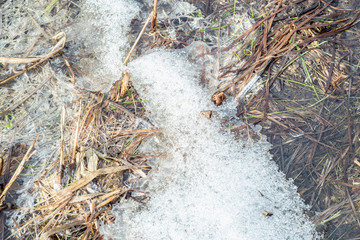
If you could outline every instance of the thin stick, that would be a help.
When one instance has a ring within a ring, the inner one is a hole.
[[[70,72],[71,77],[71,81],[74,85],[75,83],[75,74],[71,67],[69,62],[67,58],[65,56],[63,52],[60,52],[60,54],[63,58],[64,61]]]
[[[0,205],[3,205],[4,200],[4,196],[6,195],[10,188],[22,171],[24,167],[25,162],[37,151],[31,152],[39,136],[38,134],[30,147],[27,151],[25,155],[17,168],[14,174],[11,178],[9,182],[5,187],[3,191],[0,196]]]
[[[37,57],[21,58],[5,57],[0,57],[0,61],[1,63],[12,64],[24,64],[33,63],[38,61],[42,59],[43,58]]]
[[[360,220],[358,216],[357,211],[354,205],[353,201],[349,192],[349,188],[347,186],[346,189],[346,193],[347,195],[352,209],[356,220],[359,226],[360,226]]]
[[[62,179],[64,171],[64,164],[65,166],[64,157],[64,144],[65,146],[64,139],[64,130],[65,126],[66,114],[65,106],[62,107],[61,119],[60,128],[61,136],[60,159],[59,166],[58,179],[58,183],[60,187],[61,185]]]
[[[51,35],[43,29],[40,25],[28,11],[29,10],[25,9],[26,12],[31,19],[31,20],[38,30],[39,30],[45,35],[49,38],[51,37]]]
[[[151,12],[143,27],[136,40],[131,49],[124,62],[123,61],[123,65],[126,65],[130,58],[132,53],[133,52],[141,37],[145,31],[146,27],[150,21],[151,17],[152,19],[153,12]]]
[[[81,120],[81,110],[82,112],[81,106],[81,102],[79,108],[79,113],[76,129],[74,138],[73,149],[72,155],[71,162],[70,164],[74,164],[75,163],[76,151],[78,144],[79,132]]]

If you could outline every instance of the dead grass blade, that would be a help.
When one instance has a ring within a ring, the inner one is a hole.
[[[152,18],[153,14],[153,13],[152,11],[149,15],[149,16],[145,22],[143,27],[137,38],[132,47],[130,50],[130,51],[127,56],[123,63],[123,65],[126,65],[130,58],[132,54],[132,53],[136,47],[142,36],[145,31],[147,26]]]
[[[11,64],[22,64],[33,63],[38,61],[42,59],[42,58],[31,57],[27,58],[20,58],[4,57],[0,57],[0,63]]]
[[[117,166],[113,167],[110,167],[97,170],[92,172],[88,172],[80,179],[66,188],[60,191],[56,194],[58,197],[65,196],[75,191],[84,186],[90,182],[94,179],[102,175],[107,175],[123,171],[130,169],[134,169],[137,167],[121,166]]]
[[[46,240],[50,238],[53,235],[61,231],[69,229],[76,226],[82,225],[86,225],[85,221],[83,220],[74,220],[70,222],[53,228],[50,230],[44,233],[40,236],[40,240]]]

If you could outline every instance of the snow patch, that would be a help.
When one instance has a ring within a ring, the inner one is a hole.
[[[144,185],[145,190],[150,192],[151,199],[145,204],[130,202],[120,204],[113,209],[116,219],[115,224],[101,227],[101,231],[106,237],[114,239],[271,239],[319,239],[314,227],[304,212],[307,208],[298,194],[293,183],[285,180],[284,174],[280,173],[269,152],[270,144],[265,141],[250,143],[246,141],[236,141],[229,132],[221,131],[220,114],[210,119],[205,118],[200,112],[210,110],[226,113],[227,109],[215,107],[211,102],[211,93],[200,86],[200,70],[197,64],[189,61],[189,50],[180,51],[156,51],[141,57],[129,64],[128,70],[132,77],[133,84],[143,99],[151,121],[165,133],[160,137],[161,143],[153,146],[153,151],[164,152],[168,155],[166,159],[159,159]],[[87,0],[83,8],[85,21],[79,25],[82,31],[85,47],[93,50],[94,57],[92,61],[86,60],[83,66],[90,65],[88,75],[98,80],[87,82],[87,89],[107,90],[120,76],[120,69],[128,47],[128,37],[131,21],[139,12],[139,6],[130,0],[106,1]]]
[[[106,231],[116,239],[314,239],[318,238],[314,228],[307,216],[303,213],[307,208],[296,191],[296,187],[292,183],[285,180],[284,174],[280,173],[275,163],[271,161],[271,156],[268,152],[270,145],[266,142],[250,143],[243,141],[235,141],[233,136],[227,132],[220,131],[220,120],[215,118],[209,120],[199,113],[205,110],[217,110],[210,100],[211,94],[199,85],[199,75],[198,67],[188,61],[186,51],[156,51],[131,62],[128,69],[132,76],[132,81],[140,95],[144,99],[149,118],[164,132],[160,148],[156,150],[168,153],[168,158],[161,160],[150,176],[147,191],[151,191],[151,199],[144,205],[132,204],[127,209],[125,205],[119,206],[113,211],[117,218],[114,226]],[[264,212],[272,213],[272,216],[264,216]]]
[[[80,66],[87,76],[82,79],[79,84],[83,89],[94,91],[108,91],[111,87],[113,83],[121,78],[122,71],[121,70],[123,62],[130,48],[129,38],[131,27],[131,21],[139,14],[140,8],[136,2],[131,0],[86,0],[82,5],[82,12],[79,23],[73,27],[70,37],[72,39],[84,49],[89,51],[81,54],[88,56],[80,60]]]

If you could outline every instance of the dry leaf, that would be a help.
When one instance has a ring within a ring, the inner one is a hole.
[[[269,217],[273,215],[273,213],[271,212],[263,211],[262,214],[267,217]]]
[[[215,93],[212,98],[213,98],[213,102],[217,105],[221,105],[222,103],[226,98],[225,94],[222,92],[218,93]]]
[[[200,113],[208,119],[210,119],[212,115],[212,111],[210,110],[208,111],[201,111]]]

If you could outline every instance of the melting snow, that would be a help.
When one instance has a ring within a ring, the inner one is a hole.
[[[199,81],[200,72],[196,64],[189,63],[187,51],[156,51],[137,59],[130,64],[128,70],[131,74],[133,83],[145,103],[149,119],[164,132],[159,147],[153,150],[167,153],[168,158],[159,161],[149,177],[147,190],[151,195],[151,199],[144,205],[135,204],[131,205],[122,204],[116,207],[113,211],[117,218],[114,224],[109,227],[103,226],[102,233],[113,239],[269,239],[313,239],[317,238],[314,228],[307,216],[302,212],[307,208],[296,192],[296,188],[291,182],[287,182],[283,174],[279,172],[268,151],[270,147],[266,141],[251,143],[244,141],[236,141],[230,133],[221,131],[220,118],[216,117],[209,120],[201,115],[201,111],[212,110],[220,112],[224,109],[217,108],[210,102],[211,94],[200,86]],[[100,33],[93,33],[102,40],[88,43],[95,46],[95,55],[100,63],[93,75],[94,79],[111,79],[118,74],[126,47],[124,40],[132,18],[138,14],[139,8],[129,0],[107,1],[86,0],[85,7],[89,19],[95,18],[90,22],[101,29]],[[272,213],[272,216],[264,216],[264,212]],[[102,88],[108,88],[106,83]]]
[[[128,0],[119,0],[115,1],[109,0],[86,0],[82,5],[82,13],[78,23],[74,26],[69,34],[69,39],[72,39],[87,50],[83,55],[92,55],[88,58],[83,58],[80,62],[81,69],[88,74],[76,83],[82,88],[93,91],[108,91],[116,80],[119,80],[121,73],[121,68],[129,49],[129,33],[131,29],[131,21],[139,14],[140,8],[136,1]]]
[[[142,57],[131,63],[129,67],[134,85],[144,100],[151,120],[161,129],[165,131],[159,151],[167,152],[168,157],[162,160],[150,178],[148,190],[151,194],[151,198],[145,206],[122,210],[120,205],[114,212],[117,216],[116,227],[116,237],[128,239],[314,239],[314,227],[303,213],[306,207],[296,191],[296,187],[290,182],[285,181],[284,175],[279,172],[268,151],[270,146],[267,142],[252,143],[237,142],[231,134],[220,131],[220,121],[216,118],[209,120],[200,114],[201,111],[212,109],[216,110],[210,100],[211,94],[199,85],[199,72],[196,66],[188,63],[186,52],[157,51]],[[273,216],[263,216],[264,211],[273,213]]]

